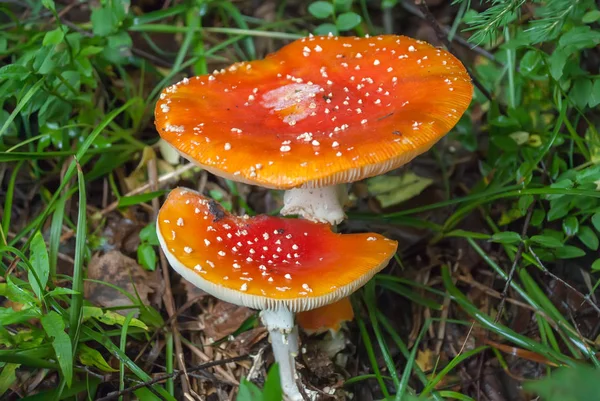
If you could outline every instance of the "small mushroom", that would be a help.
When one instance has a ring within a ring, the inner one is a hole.
[[[350,298],[346,297],[338,301],[319,308],[301,312],[296,315],[296,320],[299,326],[308,334],[316,334],[328,331],[336,333],[341,329],[343,323],[353,320],[354,314]]]
[[[471,101],[473,88],[467,69],[451,54],[421,41],[402,36],[384,35],[367,38],[320,36],[297,40],[262,60],[237,63],[211,74],[186,79],[165,89],[156,105],[156,126],[161,136],[184,156],[213,173],[233,180],[285,191],[283,214],[299,214],[311,220],[337,224],[344,219],[343,203],[347,190],[337,186],[384,173],[401,166],[429,149],[457,123]]]
[[[294,321],[294,313],[306,311],[336,302],[354,292],[386,265],[396,250],[397,243],[377,234],[350,234],[344,235],[333,233],[328,225],[314,223],[306,220],[288,219],[267,216],[247,217],[232,216],[221,208],[216,202],[190,190],[178,188],[170,192],[157,217],[157,232],[160,243],[172,267],[184,278],[203,290],[225,301],[261,310],[261,318],[269,332],[275,358],[279,364],[283,391],[292,400],[303,400],[295,381],[295,356],[298,352],[298,336]]]

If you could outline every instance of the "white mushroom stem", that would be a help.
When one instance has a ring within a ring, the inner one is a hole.
[[[296,377],[295,358],[298,354],[298,331],[294,321],[294,313],[284,308],[276,310],[265,310],[260,313],[261,320],[269,332],[271,342],[274,356],[276,361],[279,365],[281,385],[284,393],[290,401],[302,401],[303,398],[296,384]]]
[[[345,184],[336,185],[318,188],[296,188],[285,191],[284,196],[284,205],[280,213],[283,215],[299,215],[303,218],[313,221],[327,223],[334,226],[342,222],[346,216],[344,212],[343,207],[347,200],[347,189]]]

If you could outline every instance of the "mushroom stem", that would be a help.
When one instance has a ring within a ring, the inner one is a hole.
[[[260,314],[261,320],[269,332],[271,342],[274,356],[276,361],[279,365],[281,385],[284,393],[290,401],[302,401],[303,398],[296,384],[296,377],[295,358],[298,354],[298,330],[294,323],[294,314],[286,308],[282,308],[275,310],[263,310]]]
[[[284,205],[280,213],[283,215],[289,215],[296,214],[308,220],[327,223],[331,225],[336,225],[342,222],[345,217],[343,206],[347,200],[347,190],[345,184],[316,188],[296,188],[284,191]]]

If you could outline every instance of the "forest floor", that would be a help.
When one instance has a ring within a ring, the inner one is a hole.
[[[255,311],[220,301],[191,285],[170,269],[154,235],[157,210],[170,189],[180,185],[203,192],[235,214],[274,213],[282,207],[282,193],[225,180],[188,163],[161,142],[154,126],[154,106],[162,89],[188,76],[205,74],[238,61],[259,59],[300,37],[332,31],[340,35],[403,34],[449,49],[468,68],[477,89],[472,104],[454,129],[431,150],[400,169],[352,184],[347,220],[338,227],[339,233],[377,232],[400,243],[391,264],[352,297],[356,318],[342,330],[343,344],[333,342],[330,334],[301,335],[302,353],[297,357],[301,380],[324,400],[505,400],[598,400],[600,331],[598,292],[600,213],[600,98],[598,9],[594,1],[549,0],[545,2],[503,0],[489,3],[429,0],[425,4],[392,0],[279,1],[123,0],[25,0],[0,2],[0,397],[5,400],[86,399],[267,400],[277,380],[264,383],[273,360],[266,333]],[[256,395],[253,383],[265,391]]]

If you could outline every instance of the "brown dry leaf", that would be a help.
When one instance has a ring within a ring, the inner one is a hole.
[[[434,355],[431,349],[426,349],[424,350],[418,350],[417,355],[416,362],[419,367],[423,372],[427,372],[432,370],[434,366]]]
[[[222,301],[217,301],[214,307],[211,311],[204,314],[201,318],[205,327],[205,333],[207,337],[216,340],[220,339],[229,335],[236,331],[246,319],[253,315],[255,313],[248,308],[232,304]]]
[[[235,355],[244,355],[250,353],[254,345],[266,338],[268,334],[267,329],[263,326],[258,327],[244,332],[235,337],[235,339],[229,343],[228,347],[228,351]]]
[[[200,300],[208,294],[190,282],[181,277],[181,283],[186,294],[186,298],[188,302],[189,301],[195,299],[198,301]]]
[[[557,364],[549,360],[544,356],[540,354],[527,350],[503,344],[493,341],[489,339],[484,339],[484,343],[493,347],[507,354],[538,363],[543,364],[554,367],[558,366]]]
[[[124,255],[118,251],[112,251],[100,256],[95,254],[88,266],[87,278],[102,281],[119,287],[137,299],[136,292],[143,304],[150,304],[149,295],[156,292],[160,288],[161,283],[157,272],[150,272],[143,269],[135,260]],[[103,284],[86,281],[84,287],[85,298],[97,305],[104,307],[111,307],[132,305],[131,299],[117,290]],[[121,314],[125,315],[131,310],[117,310]]]
[[[143,151],[141,159],[137,167],[129,176],[124,178],[124,181],[128,191],[132,191],[148,183],[148,175],[146,166],[149,160],[156,159],[156,163],[159,177],[160,176],[174,171],[174,167],[164,160],[156,157],[156,153],[150,146],[146,146]]]

